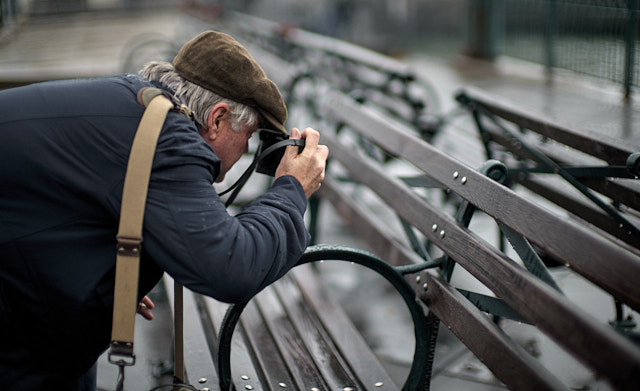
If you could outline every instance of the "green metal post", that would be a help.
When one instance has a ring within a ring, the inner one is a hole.
[[[545,70],[547,77],[547,82],[552,80],[553,67],[555,63],[554,48],[554,39],[557,22],[557,4],[556,0],[547,0],[545,8],[545,13],[544,36],[543,34],[545,53],[545,61],[544,59]]]
[[[634,81],[633,76],[635,64],[635,42],[637,38],[638,18],[638,8],[639,0],[629,0],[627,12],[627,20],[625,34],[625,45],[626,49],[625,56],[624,80],[625,98],[629,99],[631,95],[631,87]]]
[[[504,34],[504,4],[503,0],[470,0],[468,10],[468,25],[467,38],[469,47],[468,51],[471,56],[489,59],[493,59],[502,52],[502,45]]]

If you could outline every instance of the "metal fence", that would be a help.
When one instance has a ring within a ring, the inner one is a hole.
[[[561,68],[624,84],[626,95],[630,94],[632,87],[640,87],[640,47],[638,43],[639,14],[638,7],[640,0],[505,0],[504,5],[504,32],[503,53],[510,56],[544,64],[550,73],[553,68]]]

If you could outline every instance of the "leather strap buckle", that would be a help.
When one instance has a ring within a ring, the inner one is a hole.
[[[125,366],[132,366],[135,364],[136,358],[133,352],[133,342],[113,341],[112,340],[108,354],[108,361],[113,364]],[[114,356],[120,357],[119,359],[115,359]],[[129,359],[128,361],[125,359]]]
[[[135,238],[131,238],[118,236],[117,239],[118,244],[117,247],[117,251],[119,255],[129,256],[134,257],[139,257],[141,250],[141,239]]]

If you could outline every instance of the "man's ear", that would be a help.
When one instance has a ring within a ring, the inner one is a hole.
[[[219,102],[212,108],[207,119],[206,138],[212,141],[216,139],[219,133],[220,129],[220,121],[230,112],[228,104],[223,102]]]

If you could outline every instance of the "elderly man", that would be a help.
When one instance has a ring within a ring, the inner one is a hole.
[[[152,62],[137,75],[122,75],[97,79],[47,82],[0,92],[0,390],[95,390],[95,361],[109,344],[113,306],[116,239],[125,171],[134,135],[144,109],[135,99],[139,89],[153,86],[165,90],[193,111],[193,119],[170,111],[161,133],[154,158],[145,212],[138,298],[142,299],[166,271],[176,280],[192,290],[226,302],[235,302],[248,298],[285,274],[297,261],[310,240],[303,219],[307,198],[321,186],[328,152],[314,129],[292,129],[290,138],[305,138],[305,148],[300,154],[297,147],[288,147],[277,170],[272,187],[236,216],[230,216],[211,183],[223,180],[225,174],[247,150],[248,139],[259,126],[285,132],[286,109],[278,89],[242,45],[227,35],[208,30],[185,44],[172,63]]]

